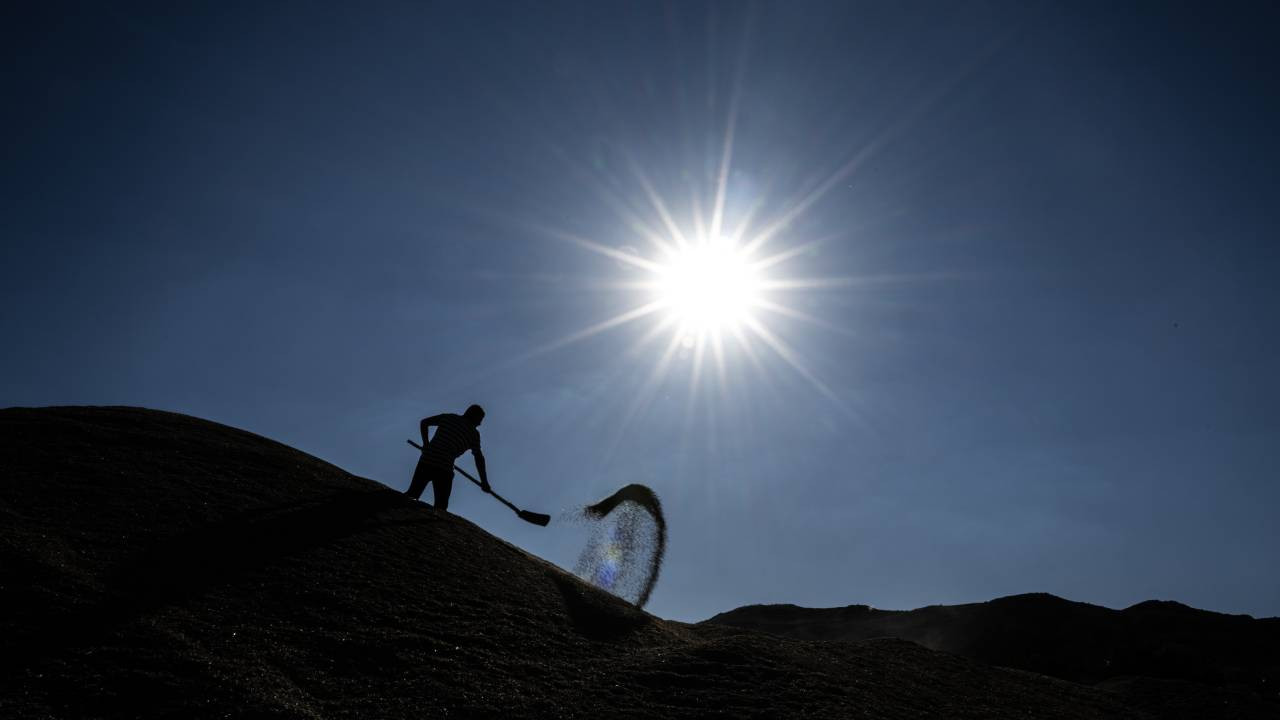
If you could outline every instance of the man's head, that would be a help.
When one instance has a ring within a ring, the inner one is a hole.
[[[474,426],[479,427],[485,415],[485,412],[483,408],[477,404],[473,404],[466,409],[463,415],[464,418],[471,422]]]

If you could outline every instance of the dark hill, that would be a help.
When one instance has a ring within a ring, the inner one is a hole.
[[[463,519],[406,500],[396,492],[265,438],[193,417],[129,408],[0,409],[0,717],[235,717],[342,718],[541,717],[1144,718],[1113,693],[1025,672],[1001,669],[899,640],[814,642],[719,626],[694,626],[657,619],[498,539]]]
[[[1119,611],[1042,594],[1026,594],[966,605],[927,607],[909,611],[876,610],[863,605],[824,609],[803,608],[792,605],[747,606],[712,617],[707,623],[757,630],[796,639],[855,641],[891,637],[909,640],[935,650],[953,653],[989,664],[1041,673],[1080,683],[1145,694],[1156,688],[1166,696],[1198,695],[1212,699],[1211,704],[1245,704],[1280,719],[1280,649],[1280,618],[1262,619],[1197,610],[1175,602],[1147,601]]]

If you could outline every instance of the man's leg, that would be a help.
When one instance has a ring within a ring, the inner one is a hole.
[[[416,467],[408,490],[406,490],[405,495],[415,500],[419,499],[424,490],[429,479],[429,472],[422,462],[420,461]]]
[[[453,481],[453,473],[451,468],[448,471],[435,475],[432,479],[435,500],[434,507],[439,510],[447,511],[449,498],[451,493]]]

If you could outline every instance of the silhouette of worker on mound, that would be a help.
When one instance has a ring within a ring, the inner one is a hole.
[[[473,404],[461,415],[449,413],[437,415],[423,419],[420,423],[423,451],[415,469],[411,483],[405,494],[415,500],[419,498],[429,482],[433,484],[434,498],[434,507],[440,510],[447,510],[453,482],[454,461],[467,450],[471,450],[480,478],[481,487],[486,492],[492,491],[487,479],[485,460],[481,450],[478,428],[486,412],[478,405]],[[431,425],[437,428],[434,437],[429,439],[428,432]]]

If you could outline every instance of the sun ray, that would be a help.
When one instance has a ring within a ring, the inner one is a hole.
[[[632,408],[625,413],[620,425],[607,442],[605,455],[606,459],[610,459],[618,443],[638,411],[640,405],[646,394],[651,396],[656,383],[665,373],[665,362],[661,359],[641,384],[632,400]],[[659,337],[676,322],[674,318],[665,318],[653,324],[640,338],[630,345],[624,353],[625,357],[633,359],[646,347]],[[615,363],[614,380],[609,384],[615,388],[617,383],[630,372],[625,363]],[[677,345],[678,336],[671,334],[672,340],[668,346],[668,351],[663,353],[662,358],[668,356],[671,348]]]
[[[762,281],[761,288],[768,291],[807,290],[814,290],[828,288],[847,288],[865,282],[865,279],[850,276],[848,277],[784,278],[780,279]]]
[[[608,281],[598,281],[589,287],[596,287],[607,288],[613,290],[644,291],[655,291],[661,284],[655,280],[610,280]]]
[[[833,188],[848,177],[864,162],[878,151],[894,134],[895,128],[890,128],[865,145],[824,181],[805,195],[752,239],[747,246],[748,252],[756,252],[825,196]]]
[[[699,194],[695,188],[692,192],[692,202],[691,209],[695,231],[695,241],[702,242],[707,239],[707,230],[703,215],[701,199]]]
[[[760,271],[767,269],[786,262],[794,258],[812,251],[828,240],[826,238],[798,244],[769,256],[752,262],[752,267]]]
[[[741,324],[730,329],[738,343],[738,346],[747,357],[751,366],[759,380],[755,385],[764,389],[770,393],[771,398],[775,401],[781,400],[776,387],[772,380],[771,374],[747,333]]]
[[[842,409],[848,411],[847,407],[837,394],[832,390],[813,373],[808,368],[788,345],[757,320],[749,317],[746,322],[746,326],[752,331],[784,361],[806,380],[820,393],[826,397]]]
[[[728,237],[731,243],[735,246],[743,246],[742,239],[750,228],[751,224],[756,216],[763,207],[765,198],[762,194],[754,198],[744,212],[743,215],[736,228]]]
[[[825,181],[771,223],[761,232],[754,237],[746,246],[747,252],[756,252],[816,203],[828,192],[854,170],[864,157],[864,153],[860,153],[835,172]]]
[[[669,233],[675,240],[678,246],[686,245],[687,241],[679,227],[675,222],[662,199],[654,189],[647,177],[633,158],[629,158],[635,177],[640,184],[647,198]],[[651,238],[660,250],[670,253],[674,248],[670,244],[663,241],[657,235]]]
[[[971,73],[986,59],[975,59],[957,68],[957,73],[946,83],[939,84],[934,91],[923,96],[906,112],[892,124],[882,130],[821,184],[807,194],[751,241],[747,247],[750,252],[755,252],[820,200],[833,188],[852,174],[866,161],[904,132],[919,118],[924,116],[964,77]]]
[[[717,176],[715,197],[710,230],[710,240],[720,237],[724,214],[728,181],[735,140],[737,123],[752,31],[754,23],[754,10],[750,10],[738,48],[726,116],[726,123],[722,145],[721,158]]]
[[[668,317],[662,319],[656,323],[637,340],[626,352],[627,355],[633,355],[637,353],[651,342],[678,322],[676,318],[672,317]]]
[[[706,332],[700,332],[694,341],[690,388],[687,397],[686,413],[692,412],[700,386],[706,347]]]
[[[665,376],[672,359],[680,346],[681,336],[673,332],[666,347],[639,389],[634,395],[606,449],[606,458],[611,458],[622,438],[624,437],[637,416],[649,407],[652,402],[658,384]]]
[[[663,306],[662,301],[654,301],[632,309],[534,349],[523,355],[520,359],[527,359],[553,351],[588,338],[615,327],[632,322],[660,310]]]
[[[730,331],[734,336],[737,341],[739,346],[752,364],[760,374],[762,378],[766,376],[766,372],[762,362],[755,350],[748,337],[743,330],[741,325],[730,328]]]
[[[726,360],[722,336],[718,329],[712,333],[711,339],[712,343],[713,359],[716,366],[718,387],[723,390],[727,391],[729,387],[727,376]]]
[[[550,229],[541,229],[544,233],[565,241],[572,243],[591,251],[654,273],[662,272],[664,266],[636,255],[564,232]]]
[[[736,88],[731,98],[722,150],[721,162],[719,167],[710,230],[710,237],[714,238],[720,236],[727,190],[729,170],[731,163],[737,115],[738,93]]]
[[[833,332],[852,337],[856,335],[847,328],[829,322],[823,319],[772,301],[761,299],[756,302],[755,306],[786,317],[804,322]]]
[[[618,214],[624,224],[631,228],[635,233],[647,239],[661,250],[665,250],[665,244],[662,240],[662,234],[651,227],[642,219],[633,206],[619,194],[612,191],[602,183],[597,181],[601,174],[584,165],[569,158],[559,151],[557,154],[572,173],[589,179],[586,185],[596,196],[600,198]],[[606,173],[604,177],[616,186],[616,179]],[[634,166],[634,161],[628,154],[628,159]],[[667,223],[669,231],[674,223]]]
[[[823,277],[802,277],[780,278],[762,281],[760,285],[762,290],[816,290],[830,288],[847,288],[955,278],[955,273],[904,273],[899,274]]]
[[[691,364],[691,373],[688,391],[686,395],[682,423],[682,431],[679,435],[680,440],[679,457],[682,464],[688,457],[688,445],[696,434],[691,431],[696,410],[699,406],[698,399],[699,384],[702,366],[704,343],[704,335],[700,333],[695,343],[694,354]]]

